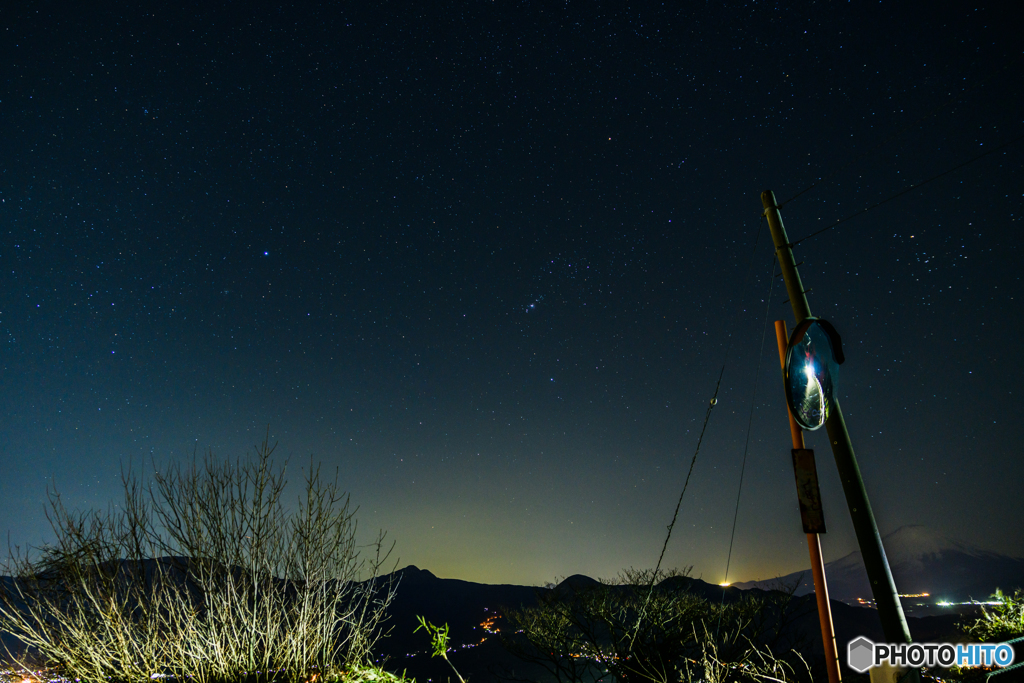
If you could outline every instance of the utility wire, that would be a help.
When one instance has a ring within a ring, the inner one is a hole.
[[[955,166],[923,181],[909,186],[885,199],[852,214],[789,244],[791,247],[825,232],[845,222],[861,215],[884,204],[956,171],[989,155],[1006,148],[1023,139],[1023,134]]]
[[[977,83],[973,86],[959,92],[956,96],[933,109],[889,137],[882,142],[870,148],[841,166],[825,178],[817,180],[807,187],[777,206],[780,208],[818,186],[829,182],[838,174],[856,162],[878,149],[887,145],[923,121],[950,105],[961,100],[964,96],[983,85],[1018,61],[1022,55],[1017,55],[1006,63],[1002,68]]]
[[[729,547],[725,576],[723,583],[727,584],[731,562],[731,556],[733,549],[746,464],[749,450],[749,444],[759,378],[770,310],[775,277],[776,258],[773,253],[768,294],[766,298],[766,307],[758,362],[754,380],[742,463]],[[725,587],[723,585],[718,624],[716,631],[716,642],[718,641],[724,607]]]

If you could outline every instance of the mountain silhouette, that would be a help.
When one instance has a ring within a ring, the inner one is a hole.
[[[883,543],[898,592],[903,595],[929,593],[927,598],[904,598],[904,609],[909,613],[935,613],[934,604],[940,601],[955,602],[986,599],[997,587],[1009,592],[1024,585],[1024,559],[996,553],[938,533],[923,525],[907,525],[883,537]],[[856,551],[825,565],[830,599],[858,605],[858,599],[871,600],[872,594],[860,551]],[[769,580],[738,582],[733,586],[745,589],[797,585],[796,596],[814,592],[810,569]]]
[[[443,660],[430,656],[430,635],[416,629],[419,615],[438,626],[449,625],[450,644],[449,657],[463,676],[470,676],[473,683],[493,683],[510,680],[545,680],[545,671],[514,656],[503,647],[496,631],[509,627],[502,617],[510,609],[534,606],[546,596],[591,590],[600,582],[583,575],[573,575],[550,587],[484,584],[461,580],[439,578],[429,571],[412,565],[372,580],[397,589],[384,626],[385,635],[373,650],[379,663],[394,673],[403,673],[420,681],[440,683],[452,679],[452,673]],[[841,646],[861,634],[877,641],[883,638],[877,612],[832,601],[837,641]],[[794,618],[790,632],[804,639],[803,655],[817,667],[822,656],[814,597],[806,593],[794,599],[788,610]],[[743,590],[735,585],[725,588],[683,575],[670,577],[658,585],[670,590],[682,589],[716,603],[729,603],[751,594],[768,593],[779,580]],[[908,548],[907,553],[912,558],[926,557],[921,567],[927,570],[932,556],[946,558],[951,551],[986,558],[966,546],[935,544],[919,532],[896,538],[892,548]],[[914,638],[937,643],[951,639],[959,615],[948,615],[908,619]],[[0,633],[3,644],[18,650],[19,643]],[[857,564],[847,557],[841,567],[857,569]],[[0,577],[10,587],[11,577]],[[615,590],[629,590],[630,586],[621,586]]]
[[[574,575],[546,587],[480,584],[461,580],[439,578],[428,571],[410,565],[383,579],[400,579],[396,596],[389,610],[390,635],[378,643],[376,651],[388,670],[405,673],[419,681],[445,682],[453,677],[445,663],[427,653],[429,637],[421,631],[414,634],[416,615],[424,615],[432,624],[449,624],[451,639],[449,657],[463,675],[470,675],[472,683],[494,683],[511,680],[548,680],[544,671],[513,656],[501,646],[499,638],[487,635],[480,622],[491,616],[505,614],[507,609],[533,606],[548,596],[594,589],[600,582],[584,575]],[[790,603],[789,612],[793,618],[789,631],[794,639],[802,641],[801,654],[815,667],[823,667],[823,654],[815,599],[808,589]],[[862,635],[880,643],[884,638],[877,612],[832,600],[836,639],[841,649],[852,639]],[[766,595],[778,586],[778,580],[742,589],[734,585],[726,588],[687,576],[674,576],[658,584],[670,589],[682,589],[716,603],[740,600],[752,593]],[[947,613],[940,616],[915,615],[908,618],[912,636],[921,642],[944,642],[956,637],[961,614]],[[495,627],[506,628],[508,623],[498,617]]]

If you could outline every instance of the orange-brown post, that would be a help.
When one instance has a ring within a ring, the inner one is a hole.
[[[812,570],[816,598],[829,683],[840,683],[841,678],[837,651],[819,537],[817,533],[807,533],[807,540]],[[785,321],[777,320],[775,326],[781,364],[784,370],[788,338]],[[789,411],[787,406],[793,449],[805,449],[802,431]]]

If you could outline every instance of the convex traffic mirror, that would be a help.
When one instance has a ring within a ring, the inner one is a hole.
[[[809,317],[802,321],[794,330],[787,348],[785,367],[785,387],[788,404],[796,422],[805,430],[816,430],[824,424],[830,413],[838,381],[838,365],[844,361],[840,337],[831,324],[821,319]]]

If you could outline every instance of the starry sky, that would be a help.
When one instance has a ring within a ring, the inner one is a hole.
[[[311,461],[335,472],[359,509],[360,539],[387,529],[399,566],[413,563],[442,576],[494,583],[542,583],[576,573],[609,577],[624,568],[654,566],[723,364],[725,373],[665,561],[716,583],[724,576],[749,419],[751,427],[729,579],[763,579],[807,567],[772,320],[793,320],[761,215],[760,191],[772,188],[781,202],[822,181],[782,208],[790,238],[797,239],[1024,134],[1020,18],[1012,4],[874,2],[635,4],[588,2],[142,3],[34,1],[4,11],[0,90],[0,528],[15,544],[40,544],[50,537],[42,509],[50,485],[74,508],[103,508],[118,497],[122,464],[161,466],[210,449],[221,458],[245,456],[268,430],[294,480]],[[1014,143],[796,247],[812,311],[834,322],[845,344],[838,392],[882,533],[915,523],[999,552],[1024,556],[1021,289],[1024,142]],[[807,436],[818,455],[830,561],[857,547],[823,429]]]

